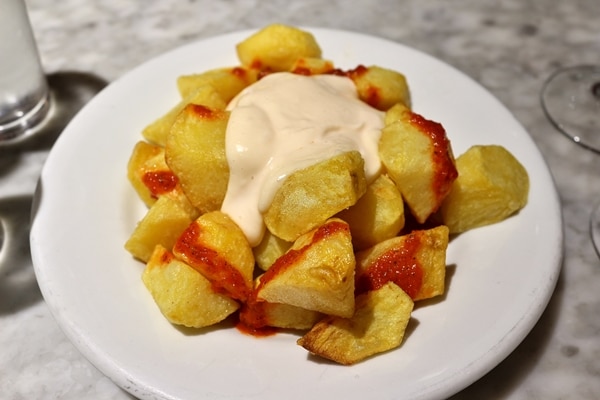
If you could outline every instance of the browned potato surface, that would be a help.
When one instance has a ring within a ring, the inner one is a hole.
[[[392,283],[388,283],[378,289],[363,294],[356,297],[356,313],[350,318],[344,318],[329,316],[320,321],[307,333],[297,341],[298,344],[314,354],[334,361],[344,365],[352,365],[373,355],[396,348],[401,345],[413,308],[413,300],[396,285]]]
[[[143,137],[150,142],[161,146],[165,146],[170,130],[178,115],[190,104],[200,105],[212,109],[224,110],[227,104],[219,92],[212,85],[205,85],[197,87],[193,90],[165,114],[147,126],[142,132]]]
[[[303,330],[307,330],[313,327],[316,322],[323,318],[323,314],[319,312],[281,303],[274,303],[262,302],[260,305],[264,318],[265,326],[286,329]]]
[[[503,147],[495,145],[478,145],[470,148],[456,160],[459,177],[454,183],[448,196],[442,204],[441,213],[442,222],[448,226],[451,233],[458,233],[501,221],[518,211],[527,204],[529,188],[529,178],[527,172],[520,162],[507,150]]]
[[[134,257],[144,262],[148,261],[156,245],[161,245],[168,249],[172,248],[177,239],[190,223],[193,220],[187,210],[177,201],[167,196],[162,196],[153,204],[141,221],[139,221],[135,229],[125,244],[125,249],[131,253]]]
[[[353,80],[356,86],[360,99],[373,107],[383,111],[386,111],[396,104],[400,103],[409,108],[411,107],[410,92],[405,76],[399,72],[377,66],[370,66],[368,67],[360,66],[349,72],[348,76]]]
[[[237,45],[236,49],[239,59],[244,67],[261,70],[274,71],[289,71],[295,63],[297,59],[306,57],[315,58],[321,58],[321,50],[312,34],[295,27],[279,24],[272,24],[260,30]]]
[[[330,73],[334,70],[334,66],[332,62],[321,58],[307,57],[301,57],[303,58],[298,58],[292,66],[290,71],[296,74],[309,76],[313,75]]]
[[[444,129],[441,124],[428,120],[404,106],[399,103],[386,112],[385,124],[379,144],[380,157],[391,179],[395,182],[412,214],[419,223],[423,223],[434,213],[438,210],[443,200],[451,189],[452,184],[458,175],[451,146]]]
[[[212,288],[212,284],[197,271],[186,264],[176,259],[171,252],[159,245],[154,251],[147,264],[142,276],[142,280],[154,299],[163,315],[172,323],[188,327],[199,328],[213,325],[225,319],[239,308],[239,304],[229,297],[215,292]]]
[[[229,176],[229,168],[225,152],[225,134],[229,113],[225,111],[211,109],[204,106],[190,104],[185,107],[175,120],[171,128],[165,148],[165,158],[168,165],[178,178],[183,191],[195,207],[202,213],[219,210],[226,193]]]
[[[399,190],[387,175],[381,175],[368,186],[365,194],[360,198],[356,204],[340,212],[337,216],[347,222],[350,226],[354,248],[356,250],[366,249],[382,241],[396,236],[404,226],[405,221],[403,200]]]
[[[200,88],[208,86],[213,88],[225,104],[229,103],[235,96],[245,88],[257,80],[257,71],[241,67],[233,67],[231,68],[219,68],[196,74],[189,74],[178,77],[177,82],[177,86],[181,96],[184,100]],[[205,104],[201,102],[197,102],[194,104],[203,104],[211,107],[211,104]]]
[[[149,208],[156,202],[159,196],[167,196],[178,202],[185,209],[193,220],[198,216],[198,212],[183,192],[177,177],[166,164],[164,148],[140,140],[135,146],[128,163],[127,172],[128,178],[138,195]]]
[[[273,263],[291,247],[293,243],[285,241],[270,233],[267,229],[260,244],[252,249],[258,267],[265,271],[269,269]]]
[[[344,221],[337,219],[331,219],[324,224],[297,239],[290,249],[273,264],[262,276],[256,291],[256,300],[290,305],[327,314],[348,317],[354,313],[354,280],[355,260],[351,243],[349,227]]]
[[[173,252],[176,257],[199,271],[212,282],[215,288],[237,300],[243,301],[247,300],[253,286],[253,280],[254,258],[250,247],[243,232],[227,215],[219,211],[204,214],[190,224],[177,240],[173,248]]]
[[[127,175],[130,182],[135,190],[146,206],[150,207],[157,199],[159,195],[175,189],[178,183],[178,179],[172,172],[167,165],[164,158],[164,148],[140,140],[136,144],[130,157],[127,168]]]
[[[341,154],[304,169],[295,172],[288,176],[276,193],[274,199],[264,215],[265,224],[274,235],[286,241],[294,241],[301,235],[320,225],[340,211],[355,204],[366,191],[366,182],[364,170],[364,162],[359,152],[354,151]]]
[[[356,289],[357,293],[373,290],[390,281],[394,282],[399,286],[415,301],[434,297],[443,294],[445,289],[446,251],[448,244],[448,227],[440,226],[426,230],[416,230],[404,235],[384,241],[367,250],[356,254],[357,267],[356,276]]]

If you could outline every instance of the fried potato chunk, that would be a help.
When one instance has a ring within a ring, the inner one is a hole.
[[[446,253],[449,238],[448,229],[445,225],[426,230],[415,230],[408,234],[387,240],[356,254],[356,293],[361,293],[378,288],[390,281],[398,285],[415,301],[431,298],[443,294],[445,289]]]
[[[197,210],[190,202],[183,192],[179,184],[179,180],[166,164],[163,147],[142,141],[140,141],[135,145],[127,167],[127,175],[130,182],[140,198],[147,207],[151,207],[157,200],[161,196],[167,196],[179,202],[194,220],[199,214]]]
[[[215,324],[225,319],[239,308],[239,304],[228,296],[217,293],[213,290],[210,282],[197,271],[183,262],[176,259],[170,251],[158,245],[150,258],[142,275],[143,282],[151,294],[161,312],[171,323],[188,327],[199,328]]]
[[[355,204],[361,196],[365,193],[367,185],[364,170],[364,161],[358,151],[351,151],[333,157],[306,168],[296,171],[288,176],[276,193],[274,199],[264,215],[264,221],[268,229],[275,235],[283,240],[291,242],[295,240],[301,235],[322,224],[340,211]]]
[[[146,206],[150,207],[155,203],[159,195],[169,192],[175,189],[178,184],[178,179],[169,168],[165,162],[164,153],[164,148],[144,141],[139,141],[135,145],[127,166],[127,177],[140,198]]]
[[[501,221],[527,205],[529,188],[529,178],[527,172],[520,162],[504,147],[496,145],[478,145],[470,148],[456,160],[459,177],[454,183],[450,192],[442,204],[440,212],[443,223],[449,227],[451,233],[458,233]]]
[[[158,199],[150,208],[142,219],[137,225],[125,244],[125,249],[136,258],[146,263],[152,254],[156,245],[161,245],[169,249],[173,246],[179,236],[193,220],[189,213],[179,202],[168,196],[163,196]]]
[[[386,113],[385,124],[379,143],[379,154],[388,174],[398,187],[412,214],[419,223],[423,223],[435,212],[439,209],[443,200],[450,190],[454,181],[458,175],[450,143],[441,124],[426,119],[400,104],[396,104]]]
[[[227,104],[216,88],[211,85],[205,85],[198,87],[181,100],[165,114],[153,122],[143,129],[142,134],[146,140],[164,147],[171,128],[176,119],[183,109],[191,104],[200,105],[212,109],[224,110]]]
[[[177,258],[199,271],[212,282],[213,286],[220,292],[228,295],[237,300],[246,301],[253,287],[253,278],[254,260],[252,252],[244,234],[238,226],[232,221],[228,215],[219,211],[215,211],[202,215],[188,226],[178,239],[173,247],[173,252]]]
[[[183,191],[193,205],[202,213],[219,210],[225,196],[229,178],[229,168],[225,151],[225,134],[229,113],[225,111],[212,109],[199,105],[190,104],[178,115],[171,128],[165,148],[165,158],[168,165],[178,178]]]
[[[280,24],[272,24],[260,30],[247,38],[236,46],[237,55],[243,66],[249,68],[276,72],[289,71],[297,59],[306,57],[317,58],[321,58],[321,50],[313,35],[310,33],[294,27]]]
[[[188,74],[179,76],[177,80],[177,87],[182,98],[186,98],[196,91],[200,88],[207,86],[213,87],[225,104],[229,103],[235,96],[245,88],[257,80],[257,71],[241,67],[233,67],[231,68],[219,68],[196,74]],[[194,103],[198,105],[203,103]]]
[[[289,249],[292,245],[292,243],[279,238],[266,230],[260,244],[252,249],[258,267],[265,271],[269,269],[273,263]]]
[[[396,104],[400,103],[410,109],[411,103],[409,88],[405,76],[399,72],[377,66],[370,66],[368,67],[360,66],[355,69],[348,72],[348,76],[354,81],[360,99],[373,107],[382,111],[386,111]]]
[[[310,76],[320,74],[324,74],[332,72],[334,69],[334,65],[331,61],[320,58],[308,57],[304,57],[297,59],[291,68],[290,72],[301,75]]]
[[[303,330],[307,330],[313,327],[324,315],[319,312],[298,307],[288,304],[261,302],[260,304],[265,326],[286,329]]]
[[[398,189],[388,176],[382,174],[368,186],[365,194],[360,198],[356,204],[347,209],[340,212],[337,216],[349,223],[352,236],[352,240],[355,250],[365,249],[385,240],[396,236],[404,226],[405,220],[403,199]]]
[[[239,314],[240,327],[244,331],[261,333],[268,332],[274,328],[301,330],[308,330],[325,315],[322,313],[287,304],[252,300],[243,304]]]
[[[257,301],[266,301],[272,303],[282,303],[327,314],[348,317],[354,313],[354,279],[355,261],[348,224],[339,219],[331,219],[319,227],[297,239],[289,250],[282,256],[263,274],[259,284],[255,290]]]
[[[344,365],[352,365],[373,355],[396,348],[400,346],[414,306],[413,301],[403,290],[393,283],[389,282],[378,289],[364,293],[356,297],[356,313],[350,318],[344,318],[328,316],[315,324],[313,328],[297,341],[299,345],[316,355]]]

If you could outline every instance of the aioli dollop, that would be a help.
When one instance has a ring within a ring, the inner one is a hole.
[[[371,107],[359,99],[354,83],[348,77],[333,75],[306,76],[283,72],[270,74],[243,90],[228,106],[230,114],[226,132],[226,155],[230,171],[229,182],[221,210],[229,215],[241,228],[252,246],[260,244],[265,228],[262,215],[268,208],[276,192],[289,174],[345,152],[355,150],[360,152],[365,162],[365,173],[368,183],[380,173],[381,165],[378,154],[378,144],[383,126],[384,113]]]

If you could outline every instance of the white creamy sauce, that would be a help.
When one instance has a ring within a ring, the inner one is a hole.
[[[365,174],[369,182],[380,173],[381,165],[378,154],[378,143],[383,125],[384,113],[373,108],[359,100],[354,83],[347,77],[328,75],[305,76],[288,73],[275,73],[267,76],[242,91],[227,107],[231,112],[226,131],[226,155],[231,171],[226,195],[221,210],[229,215],[242,229],[252,246],[259,244],[265,229],[262,215],[268,208],[276,192],[287,176],[296,171],[345,152],[355,150],[360,152],[365,162]]]

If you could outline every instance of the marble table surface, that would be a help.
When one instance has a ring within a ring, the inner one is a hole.
[[[536,326],[515,351],[483,378],[456,395],[452,399],[598,399],[600,394],[600,262],[589,239],[588,220],[593,205],[600,201],[600,156],[579,147],[557,132],[544,116],[538,96],[544,81],[557,67],[590,63],[600,64],[600,8],[597,0],[574,0],[559,2],[539,0],[429,0],[283,1],[231,0],[225,1],[179,0],[26,0],[45,71],[51,76],[69,73],[95,77],[92,86],[104,80],[110,82],[144,61],[185,43],[240,29],[257,28],[272,22],[350,30],[387,38],[426,52],[463,71],[494,94],[528,130],[544,156],[554,177],[562,203],[565,228],[564,259],[558,284],[547,308]],[[125,399],[130,397],[90,364],[66,338],[48,310],[37,285],[26,242],[0,270],[0,399]],[[26,214],[40,169],[52,143],[47,140],[18,149],[0,151],[0,210],[13,216]]]

